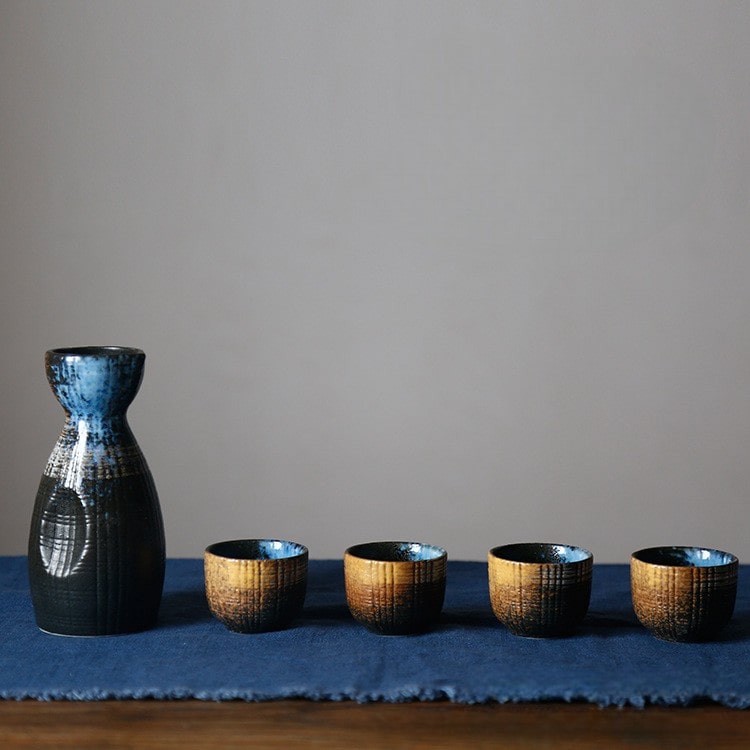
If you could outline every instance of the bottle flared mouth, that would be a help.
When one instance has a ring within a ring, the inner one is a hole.
[[[67,347],[51,349],[47,353],[47,355],[55,358],[78,358],[95,357],[99,358],[106,357],[133,356],[145,355],[141,349],[131,347],[113,346],[82,346],[80,347]]]

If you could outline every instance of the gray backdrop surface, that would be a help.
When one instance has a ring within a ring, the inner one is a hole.
[[[50,347],[95,344],[137,345],[147,351],[146,378],[129,416],[159,488],[171,556],[198,556],[211,541],[271,535],[306,542],[313,557],[337,557],[349,543],[403,537],[444,544],[453,558],[481,559],[492,544],[526,540],[566,541],[590,547],[599,561],[625,561],[634,548],[663,543],[703,544],[728,549],[750,562],[750,2],[185,2],[41,2],[3,0],[0,5],[0,308],[1,321],[0,554],[23,553],[38,479],[64,418],[44,379],[43,352]]]

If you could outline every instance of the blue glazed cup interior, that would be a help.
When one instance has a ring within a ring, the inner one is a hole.
[[[518,543],[499,546],[490,550],[490,555],[499,559],[517,563],[540,564],[571,564],[583,562],[592,559],[592,553],[583,548],[564,544],[533,542],[535,543]]]
[[[391,541],[382,541],[361,544],[350,547],[346,550],[347,554],[362,559],[383,562],[405,562],[409,563],[438,560],[446,556],[446,551],[442,548],[434,545],[415,542]]]
[[[215,556],[235,560],[280,560],[293,558],[307,554],[308,550],[305,546],[294,542],[283,540],[259,539],[245,539],[218,542],[206,548],[206,552]]]
[[[633,553],[632,557],[646,564],[674,567],[714,567],[728,565],[737,562],[736,556],[720,550],[707,548],[687,546],[662,546],[643,549]]]

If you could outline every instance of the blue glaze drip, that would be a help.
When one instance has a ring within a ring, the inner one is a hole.
[[[124,414],[137,393],[142,380],[145,355],[141,350],[116,347],[82,347],[84,348],[51,350],[47,358],[47,374],[50,386],[71,420],[89,420]]]
[[[60,476],[68,487],[79,490],[81,480],[87,477],[121,475],[127,464],[132,464],[139,473],[144,470],[140,465],[142,458],[127,422],[126,411],[136,395],[142,380],[145,355],[141,350],[121,347],[83,347],[79,348],[50,350],[46,356],[46,369],[50,387],[66,413],[66,422],[44,474],[50,476]]]

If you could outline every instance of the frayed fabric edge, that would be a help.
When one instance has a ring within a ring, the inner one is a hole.
[[[446,702],[466,705],[564,703],[590,704],[605,708],[646,708],[650,706],[685,707],[708,702],[739,710],[750,710],[750,696],[723,693],[701,694],[682,693],[609,695],[578,693],[522,695],[470,694],[449,688],[428,689],[405,687],[397,690],[385,691],[361,691],[353,690],[338,692],[305,689],[268,692],[238,689],[228,690],[200,690],[177,688],[166,690],[154,688],[113,690],[94,688],[83,690],[1,690],[0,695],[1,700],[34,700],[44,702],[60,701],[153,700],[171,701],[194,700],[209,702],[269,702],[281,700],[306,700],[314,702],[355,702],[361,704],[374,703]]]

